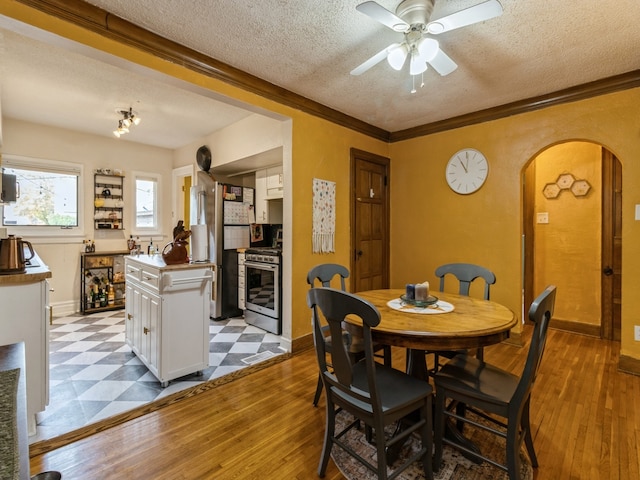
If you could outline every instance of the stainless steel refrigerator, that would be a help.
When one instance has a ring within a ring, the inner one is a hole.
[[[251,188],[217,182],[209,172],[197,171],[195,186],[191,187],[190,196],[191,228],[194,233],[192,237],[192,254],[200,249],[202,242],[206,242],[206,258],[194,258],[194,260],[208,261],[215,264],[216,274],[212,294],[210,316],[214,319],[222,319],[242,315],[242,311],[238,307],[238,248],[248,248],[250,244],[250,224],[255,222],[253,210],[254,200],[254,190]],[[206,232],[203,236],[200,232]]]

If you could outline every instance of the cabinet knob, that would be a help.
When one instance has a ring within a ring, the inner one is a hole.
[[[127,313],[127,318],[128,320],[132,320],[133,318],[133,316],[129,313],[128,315]]]
[[[144,334],[146,335],[151,331],[146,327],[144,327],[143,330]]]

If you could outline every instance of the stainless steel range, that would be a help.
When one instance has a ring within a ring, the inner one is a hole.
[[[281,249],[253,248],[245,250],[245,266],[245,321],[249,324],[256,326],[272,333],[280,335],[282,331],[282,312]]]

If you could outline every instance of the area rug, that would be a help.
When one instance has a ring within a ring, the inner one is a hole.
[[[443,451],[443,462],[439,471],[434,473],[434,480],[508,480],[507,473],[485,462],[479,465],[467,459],[458,451],[445,445]],[[330,455],[341,472],[348,480],[376,480],[377,475],[372,472],[335,444]],[[505,463],[505,440],[475,428],[468,428],[465,432],[468,437],[479,446],[483,454],[501,463]],[[351,429],[343,438],[354,450],[374,465],[377,464],[374,446],[368,443],[362,430]],[[425,480],[421,462],[416,462],[396,478],[400,480]],[[532,480],[533,476],[532,468],[528,457],[521,451],[522,467],[522,480]],[[408,457],[411,451],[418,451],[420,444],[419,437],[412,437],[410,442],[406,444],[400,456],[401,460]],[[349,414],[341,411],[336,418],[336,431],[338,432],[352,420]],[[386,431],[389,435],[393,432],[394,426],[389,426]],[[474,418],[481,423],[487,422],[475,416]],[[394,465],[401,465],[400,458]],[[390,474],[393,469],[387,470]]]

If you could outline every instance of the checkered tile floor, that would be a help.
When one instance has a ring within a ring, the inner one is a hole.
[[[37,416],[37,433],[29,439],[33,442],[53,437],[134,408],[162,397],[246,367],[253,356],[260,352],[284,353],[279,349],[280,337],[246,324],[242,317],[210,322],[210,341],[209,366],[201,376],[193,374],[171,381],[168,387],[162,388],[158,380],[131,351],[124,341],[124,310],[83,316],[79,315],[55,318],[50,328],[50,400],[46,410]]]

